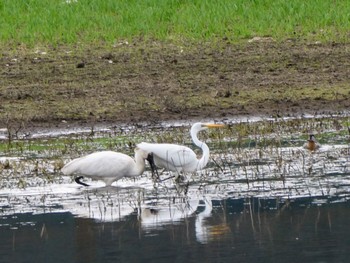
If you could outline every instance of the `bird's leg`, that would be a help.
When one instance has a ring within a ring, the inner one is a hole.
[[[75,182],[78,184],[85,186],[91,186],[85,183],[80,181],[80,180],[84,178],[83,176],[79,176],[75,178]]]
[[[158,180],[160,179],[156,165],[155,166],[154,160],[153,153],[149,153],[146,159],[149,163],[151,168],[152,173],[152,177],[157,179]]]

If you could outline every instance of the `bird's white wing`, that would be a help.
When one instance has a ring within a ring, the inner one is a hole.
[[[189,167],[196,167],[198,161],[195,153],[189,148],[185,146],[173,144],[158,144],[146,143],[142,142],[136,146],[150,153],[153,153],[155,162],[157,166],[171,170],[176,171],[185,171],[189,170]]]
[[[117,174],[122,174],[126,173],[128,166],[133,163],[133,159],[131,157],[124,154],[110,151],[105,151],[101,152],[98,152],[79,158],[73,160],[66,165],[62,168],[62,172],[67,175],[75,174],[79,174],[88,176],[93,177],[99,176],[104,177],[104,176],[109,177],[115,176]]]

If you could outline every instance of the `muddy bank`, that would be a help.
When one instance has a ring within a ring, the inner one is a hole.
[[[350,44],[300,44],[293,42],[278,43],[268,40],[236,45],[224,42],[213,45],[184,46],[152,42],[146,43],[126,43],[107,48],[73,49],[61,47],[11,51],[3,50],[0,62],[1,66],[0,107],[0,126],[49,127],[71,125],[85,125],[116,122],[133,123],[142,121],[151,122],[170,120],[194,119],[257,115],[268,116],[334,113],[342,112],[350,108],[350,51]]]

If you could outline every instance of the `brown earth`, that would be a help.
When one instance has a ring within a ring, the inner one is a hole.
[[[3,50],[0,62],[1,67],[0,104],[0,128],[20,123],[28,127],[48,127],[61,126],[67,124],[88,125],[104,122],[116,122],[133,123],[141,121],[154,122],[169,120],[213,118],[222,118],[240,115],[255,115],[270,116],[344,112],[350,108],[350,44],[333,43],[329,44],[300,44],[293,41],[277,43],[268,39],[258,39],[250,43],[234,45],[224,41],[217,44],[179,46],[157,42],[122,44],[107,48],[46,48],[29,50],[18,47],[16,51]]]

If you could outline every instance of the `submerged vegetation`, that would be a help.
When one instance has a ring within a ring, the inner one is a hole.
[[[192,143],[189,133],[189,127],[186,125],[167,126],[157,125],[144,125],[135,126],[114,126],[103,128],[93,127],[87,128],[83,131],[65,130],[56,133],[34,134],[19,130],[15,135],[4,132],[1,140],[0,149],[2,156],[10,156],[25,153],[35,154],[44,151],[59,154],[49,154],[49,156],[59,156],[66,154],[73,154],[79,152],[88,152],[102,150],[132,150],[136,144],[145,141],[161,143],[171,143],[191,145]],[[335,116],[333,117],[322,116],[316,117],[310,117],[301,118],[264,118],[253,120],[243,118],[239,121],[228,122],[225,129],[214,131],[200,133],[200,137],[211,142],[218,147],[225,148],[227,143],[241,147],[245,147],[253,141],[255,145],[259,145],[260,142],[264,141],[268,144],[276,140],[280,141],[287,140],[291,141],[296,140],[303,141],[307,139],[309,134],[315,134],[320,142],[325,142],[336,141],[340,138],[345,138],[344,142],[346,145],[349,134],[350,121],[348,117]],[[296,141],[294,146],[298,146]]]
[[[234,170],[241,167],[249,177],[247,182],[253,182],[262,178],[259,169],[265,169],[266,163],[271,163],[272,167],[290,164],[293,160],[286,162],[285,158],[291,154],[296,155],[300,158],[306,158],[306,153],[301,152],[301,147],[308,138],[308,134],[315,134],[319,142],[327,147],[337,144],[341,152],[346,150],[349,143],[349,117],[336,117],[263,119],[254,121],[244,120],[232,122],[228,122],[226,128],[215,131],[199,133],[200,138],[207,142],[212,152],[212,158],[208,170],[205,174],[210,174],[210,181],[235,179],[237,175]],[[0,170],[4,181],[18,182],[23,186],[26,181],[31,182],[33,177],[54,182],[61,179],[60,168],[69,160],[95,151],[110,150],[122,152],[132,156],[135,145],[143,141],[151,142],[184,144],[192,147],[192,142],[190,138],[187,124],[177,126],[133,126],[121,128],[113,127],[100,129],[93,127],[84,132],[72,133],[68,131],[63,133],[59,136],[49,134],[37,137],[33,134],[18,133],[16,138],[3,137],[0,147],[1,154],[0,159]],[[305,169],[295,164],[295,174]],[[268,180],[273,176],[275,168],[271,168],[271,173]],[[339,151],[334,149],[328,153],[331,157],[335,151]],[[203,183],[202,179],[195,183]]]

